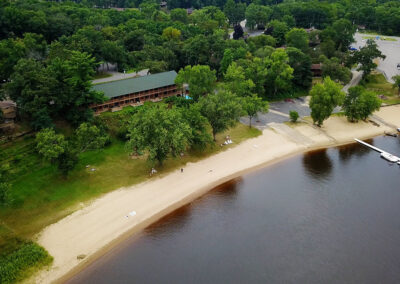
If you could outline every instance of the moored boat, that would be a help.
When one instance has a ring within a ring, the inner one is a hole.
[[[382,152],[380,156],[384,159],[388,161],[393,163],[400,162],[400,158],[397,157],[391,154],[386,152]]]

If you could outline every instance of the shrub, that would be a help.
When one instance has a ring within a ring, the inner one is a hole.
[[[299,117],[299,115],[297,111],[292,110],[292,111],[289,112],[290,120],[290,121],[294,123],[297,122],[297,121]]]
[[[20,280],[24,277],[28,276],[29,272],[33,272],[34,268],[38,268],[44,265],[51,264],[52,258],[47,252],[47,251],[40,246],[32,242],[25,242],[16,250],[8,254],[4,255],[0,255],[0,283],[6,284],[7,283],[13,283]]]

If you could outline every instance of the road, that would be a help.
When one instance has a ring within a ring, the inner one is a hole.
[[[244,20],[239,24],[242,26],[243,30],[243,32],[248,34],[250,38],[251,37],[257,36],[263,34],[264,30],[249,30],[246,26],[246,20]],[[230,33],[230,37],[232,40],[233,36],[233,32]]]
[[[386,60],[380,60],[377,70],[384,74],[389,82],[393,83],[392,77],[396,75],[400,75],[400,70],[397,70],[397,66],[400,62],[400,37],[393,37],[389,37],[396,40],[396,41],[379,40],[375,40],[377,44],[380,51],[386,56]],[[372,36],[376,37],[376,35],[373,35],[357,33],[356,32],[355,37],[356,42],[352,46],[358,49],[359,48],[365,45],[367,40],[362,38],[368,36]]]

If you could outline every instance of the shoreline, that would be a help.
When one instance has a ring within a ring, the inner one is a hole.
[[[195,163],[189,163],[185,166],[183,174],[178,170],[161,177],[136,185],[115,190],[94,201],[86,207],[75,212],[56,223],[47,227],[39,234],[38,241],[54,258],[54,263],[50,269],[42,272],[34,278],[34,282],[39,283],[63,282],[84,269],[99,257],[105,254],[119,243],[182,206],[189,203],[205,194],[216,186],[252,171],[274,164],[291,157],[305,152],[353,143],[353,138],[366,139],[376,137],[394,129],[377,120],[381,126],[377,127],[369,123],[361,122],[354,124],[346,122],[344,117],[331,117],[321,129],[305,124],[300,123],[292,127],[282,124],[272,124],[269,129],[264,130],[261,136],[247,140],[237,146]],[[400,125],[400,106],[389,106],[374,114],[381,120],[390,125]],[[77,256],[83,254],[87,256],[82,260],[78,260]],[[135,216],[126,215],[133,210],[137,212]],[[195,180],[196,184],[191,183]]]

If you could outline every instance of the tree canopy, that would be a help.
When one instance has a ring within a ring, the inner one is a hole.
[[[183,88],[183,84],[188,84],[190,89],[190,96],[196,101],[202,96],[213,91],[214,86],[216,81],[216,73],[214,70],[210,70],[210,66],[198,65],[193,66],[187,66],[183,69],[180,70],[175,80],[175,83]]]
[[[169,155],[176,156],[185,151],[189,144],[189,140],[192,132],[188,123],[183,117],[180,111],[175,108],[168,109],[166,105],[160,104],[156,105],[152,104],[146,104],[136,113],[132,117],[129,123],[127,147],[137,154],[142,153],[148,154],[148,160],[152,163],[157,162],[161,165]]]
[[[216,141],[216,134],[224,131],[235,124],[238,120],[243,111],[240,99],[229,91],[222,91],[200,98],[199,102],[200,108],[202,115],[206,117],[212,128],[212,132],[214,141]]]
[[[380,99],[378,98],[376,94],[370,91],[365,90],[362,86],[357,86],[349,88],[348,93],[344,100],[343,105],[343,109],[346,116],[348,120],[352,122],[356,122],[359,120],[365,120],[375,111],[380,109],[381,103]]]
[[[359,71],[363,71],[363,78],[366,78],[371,72],[373,70],[377,67],[377,65],[374,61],[374,59],[378,58],[385,59],[386,57],[378,48],[376,43],[374,40],[368,39],[365,46],[361,48],[361,49],[354,52],[353,57],[353,62],[357,63],[360,65],[357,70]]]
[[[313,122],[320,126],[323,124],[323,121],[330,117],[335,107],[340,106],[345,98],[345,93],[340,89],[342,89],[341,85],[332,81],[329,77],[325,77],[323,84],[319,83],[313,86],[310,92],[311,97],[309,105],[311,109],[311,115]]]

